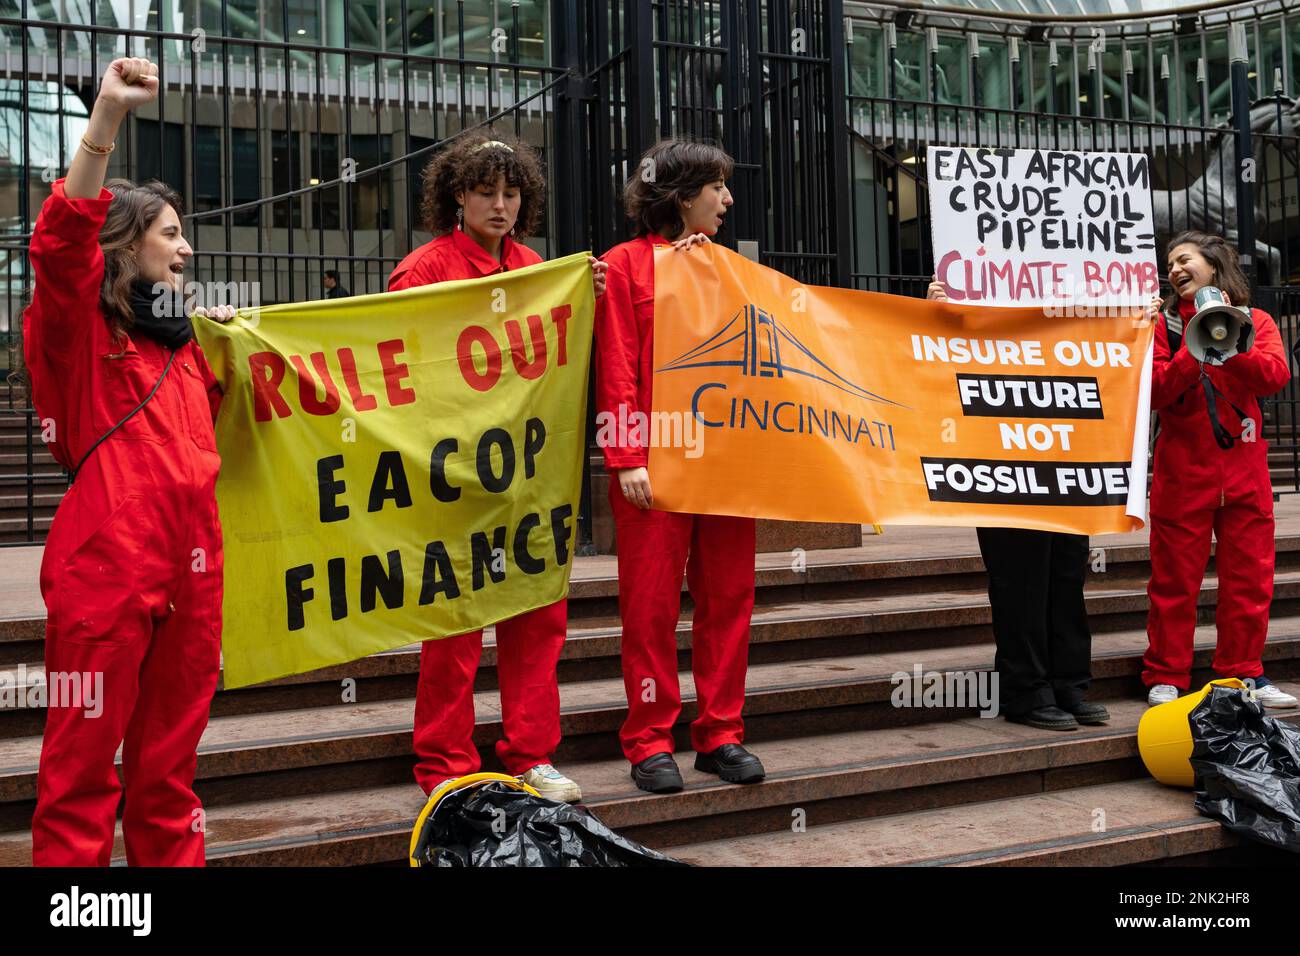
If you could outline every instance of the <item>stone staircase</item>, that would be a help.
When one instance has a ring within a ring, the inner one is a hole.
[[[1252,853],[1287,863],[1289,854],[1249,847],[1194,810],[1191,792],[1163,788],[1148,778],[1137,755],[1136,726],[1144,707],[1140,677],[1149,554],[1143,533],[1097,537],[1086,599],[1094,633],[1092,697],[1110,706],[1112,722],[1067,733],[1041,731],[956,708],[893,706],[896,673],[986,670],[994,658],[983,572],[972,529],[910,529],[865,536],[863,547],[806,552],[807,569],[795,570],[786,554],[759,554],[746,708],[747,741],[769,769],[765,782],[741,788],[693,770],[686,725],[696,712],[689,670],[689,599],[678,636],[684,711],[676,733],[686,790],[674,795],[647,795],[632,786],[615,735],[626,711],[619,667],[615,562],[607,557],[577,559],[570,598],[570,633],[560,668],[563,740],[555,762],[583,786],[588,807],[619,832],[691,862],[707,865],[801,864],[1051,865],[1213,862],[1228,853]],[[196,787],[205,803],[209,862],[214,865],[324,865],[401,864],[422,796],[411,776],[411,727],[419,647],[408,647],[259,687],[218,691],[199,753]],[[0,709],[0,865],[27,865],[43,714],[37,709]],[[1294,693],[1300,689],[1300,510],[1287,495],[1279,506],[1278,566],[1266,665],[1270,676]],[[34,588],[40,548],[5,549],[0,628],[0,670],[35,672],[42,657],[43,607]],[[491,746],[500,731],[494,648],[489,637],[476,685],[476,735],[486,769],[497,769]],[[1195,681],[1209,679],[1216,581],[1212,563],[1201,594]],[[342,702],[346,679],[355,680],[356,703]],[[1300,721],[1300,709],[1278,715]]]

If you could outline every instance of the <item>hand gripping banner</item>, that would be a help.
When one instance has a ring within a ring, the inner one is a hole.
[[[223,465],[217,487],[226,554],[223,646],[225,687],[236,687],[348,661],[418,641],[465,633],[566,597],[579,503],[593,314],[592,278],[585,253],[509,273],[385,294],[242,311],[229,325],[198,321],[198,337],[224,393],[216,430]]]
[[[716,245],[683,251],[656,250],[653,409],[644,430],[654,507],[674,511],[824,522],[1018,527],[1091,534],[1139,529],[1145,517],[1152,326],[1139,307],[1110,310],[1110,317],[1063,317],[1043,308],[992,308],[801,284]]]

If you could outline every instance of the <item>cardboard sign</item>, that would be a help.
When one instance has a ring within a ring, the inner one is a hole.
[[[1141,154],[998,148],[928,147],[928,178],[935,270],[951,301],[991,306],[1046,306],[1076,315],[1097,314],[1100,307],[1146,304],[1159,290],[1148,156]]]

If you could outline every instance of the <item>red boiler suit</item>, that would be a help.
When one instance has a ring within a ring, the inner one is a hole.
[[[496,743],[496,755],[509,774],[520,775],[537,764],[549,762],[561,738],[557,668],[567,630],[567,599],[496,624],[497,664],[502,710],[503,738]],[[415,778],[427,794],[444,780],[477,772],[481,762],[474,742],[474,682],[482,647],[482,630],[422,643],[412,743],[417,757]],[[504,237],[500,263],[458,228],[412,251],[391,273],[388,285],[390,292],[444,281],[477,278],[529,266],[542,261],[532,249]]]
[[[1251,350],[1205,370],[1222,395],[1216,395],[1217,414],[1229,436],[1241,436],[1244,426],[1230,405],[1234,404],[1254,422],[1256,441],[1237,440],[1230,449],[1221,449],[1214,439],[1198,364],[1182,343],[1171,357],[1165,321],[1157,319],[1152,380],[1152,408],[1159,414],[1160,432],[1156,443],[1150,505],[1152,575],[1149,582],[1148,646],[1142,680],[1149,686],[1169,683],[1183,690],[1189,689],[1198,596],[1209,556],[1213,531],[1219,585],[1216,612],[1217,643],[1212,668],[1221,677],[1259,677],[1263,672],[1261,656],[1266,640],[1274,574],[1274,532],[1273,497],[1258,397],[1277,393],[1291,378],[1278,328],[1268,313],[1252,308],[1256,339]],[[1179,300],[1179,315],[1187,322],[1195,311],[1190,301]]]
[[[100,715],[83,700],[49,700],[39,769],[37,804],[31,827],[36,865],[107,865],[111,860],[116,812],[123,791],[113,764],[116,750],[123,745],[124,806],[122,824],[128,862],[133,865],[204,865],[201,803],[193,791],[197,746],[205,728],[219,670],[223,558],[215,485],[220,464],[212,424],[220,392],[199,348],[192,340],[177,351],[172,367],[151,401],[89,456],[57,511],[44,550],[39,584],[48,609],[44,660],[48,673],[103,674]],[[171,351],[146,336],[115,338],[98,304],[105,263],[97,240],[112,198],[106,189],[96,199],[67,199],[60,179],[39,214],[29,248],[36,286],[23,322],[33,401],[45,428],[53,427],[52,455],[66,467],[73,468],[93,443],[150,394]]]
[[[622,494],[616,471],[648,465],[646,447],[615,444],[603,447],[617,539],[619,600],[622,625],[622,666],[629,713],[619,735],[625,755],[634,765],[656,753],[674,751],[672,728],[682,709],[677,669],[676,629],[680,612],[683,572],[695,605],[692,627],[692,666],[699,711],[691,726],[691,744],[697,752],[710,752],[725,743],[742,743],[749,632],[755,585],[755,522],[753,518],[675,513],[634,507]],[[597,304],[597,412],[617,423],[621,406],[628,421],[634,412],[651,412],[654,309],[654,247],[669,244],[659,236],[639,238],[614,247],[603,258],[608,264],[606,291]]]

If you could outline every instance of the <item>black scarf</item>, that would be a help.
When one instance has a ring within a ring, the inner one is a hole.
[[[155,294],[155,284],[137,279],[132,282],[131,293],[134,320],[130,329],[132,334],[141,334],[172,350],[177,350],[192,338],[193,332],[191,321],[185,313],[185,300],[181,293],[169,289],[161,294]]]

